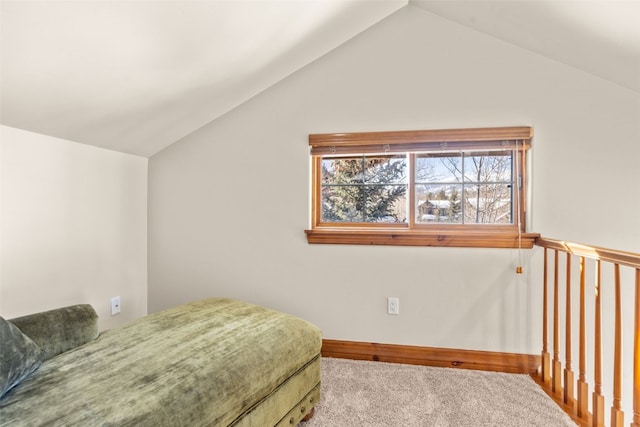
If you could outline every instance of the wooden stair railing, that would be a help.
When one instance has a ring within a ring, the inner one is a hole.
[[[568,242],[541,237],[536,240],[536,245],[544,248],[543,274],[542,363],[539,381],[545,390],[559,402],[572,418],[584,426],[604,427],[606,423],[605,394],[611,399],[610,427],[624,427],[624,402],[632,408],[630,427],[640,427],[640,254]],[[606,307],[614,307],[612,332],[606,329],[603,336],[603,294],[610,289],[605,287],[611,282],[601,277],[605,265],[613,267],[612,290],[614,302]],[[577,332],[573,328],[573,300],[572,261],[578,257],[580,270],[579,281],[578,321]],[[553,269],[552,358],[548,346],[549,309],[548,274],[550,261]],[[622,299],[623,290],[633,296],[633,325],[623,325],[623,310]],[[592,313],[587,311],[588,294],[586,284],[586,270],[593,266],[594,288]],[[613,370],[603,370],[603,343],[613,342],[612,354]],[[572,340],[576,332],[578,343],[578,379],[574,381],[572,354]],[[561,297],[559,256],[561,252],[566,254],[565,289]],[[589,385],[587,379],[587,361],[591,362],[593,370],[593,391],[589,399]],[[634,283],[622,284],[621,268],[631,269]],[[611,393],[603,393],[603,373],[612,373],[611,382]],[[633,343],[623,343],[623,326],[629,327],[633,332]],[[560,329],[560,297],[565,300],[564,331]],[[623,363],[632,363],[633,378],[623,378]],[[593,322],[593,337],[587,337],[587,319]],[[564,370],[562,366],[560,343],[562,334],[564,338]],[[630,387],[631,380],[632,396],[623,396],[623,387]],[[592,339],[593,355],[588,354],[587,338]],[[549,260],[548,251],[553,251],[553,260]],[[626,284],[634,287],[623,288]],[[632,349],[624,354],[625,349]]]

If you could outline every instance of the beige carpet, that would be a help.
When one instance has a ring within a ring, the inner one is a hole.
[[[423,426],[436,427],[491,426],[528,427],[532,426],[549,427],[576,425],[537,385],[528,375],[496,373],[458,369],[441,368],[341,359],[322,358],[322,397],[311,420],[301,423],[299,427],[387,427],[391,426],[412,427]]]

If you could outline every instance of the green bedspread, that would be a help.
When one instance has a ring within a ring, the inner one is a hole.
[[[166,425],[177,426],[230,425],[286,380],[320,354],[321,334],[318,328],[301,319],[261,307],[234,300],[213,298],[185,305],[147,316],[116,330],[105,332],[97,340],[49,359],[33,374],[17,387],[7,393],[0,402],[0,426],[72,426],[121,426],[130,425],[159,426]]]

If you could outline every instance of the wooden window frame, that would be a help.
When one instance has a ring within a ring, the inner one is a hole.
[[[318,134],[308,135],[311,149],[312,200],[311,229],[305,230],[309,244],[337,244],[465,247],[500,248],[532,248],[539,234],[526,232],[527,166],[526,158],[533,134],[532,127],[512,127],[433,130]],[[415,199],[412,186],[414,178],[409,178],[409,219],[406,224],[368,223],[339,223],[323,224],[320,219],[321,183],[321,161],[323,155],[339,154],[396,153],[479,151],[501,149],[514,151],[518,169],[520,184],[514,195],[518,202],[514,209],[515,219],[513,224],[415,224]]]

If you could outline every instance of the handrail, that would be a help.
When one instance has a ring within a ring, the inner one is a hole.
[[[613,342],[613,362],[611,395],[606,397],[610,402],[610,426],[615,427],[624,427],[623,399],[630,396],[622,396],[622,383],[632,381],[632,405],[632,419],[629,427],[640,427],[640,254],[548,238],[538,237],[534,245],[544,248],[543,283],[543,336],[540,380],[545,390],[564,404],[564,409],[575,419],[585,426],[601,427],[605,426],[605,397],[603,393],[603,379],[610,371],[608,366],[603,369],[603,343]],[[635,270],[634,275],[635,288],[624,288],[626,292],[635,292],[633,325],[628,325],[633,331],[633,349],[625,359],[621,353],[631,345],[623,346],[622,341],[621,267],[628,267]],[[572,257],[578,257],[580,270],[579,286],[580,300],[574,304],[579,305],[579,324],[577,332],[572,329]],[[615,312],[611,329],[603,329],[602,320],[603,305],[602,294],[611,281],[613,292],[612,308]],[[586,311],[585,273],[587,266],[585,260],[589,260],[589,268],[593,268],[594,286],[592,313]],[[574,335],[579,341],[579,376],[575,384],[572,368],[571,340]],[[566,288],[563,295],[560,288],[559,265],[559,252],[566,253]],[[593,354],[589,355],[586,349],[586,317],[593,322],[592,337]],[[593,373],[593,392],[589,395],[585,371],[586,361],[589,356]],[[633,378],[622,378],[623,360],[632,361]],[[610,281],[602,277],[603,266],[607,263],[613,265],[613,277]],[[564,361],[565,367],[563,371],[558,339],[563,332],[565,338]],[[564,331],[560,331],[560,297],[565,299]],[[548,329],[551,324],[553,349],[548,348]],[[549,293],[547,289],[550,281],[548,275],[552,270],[553,294]],[[553,298],[553,312],[548,311],[548,298]],[[610,332],[613,339],[602,340],[604,335]],[[549,315],[553,316],[552,323],[547,320]],[[548,256],[549,251],[553,251],[553,257]],[[588,411],[590,403],[592,412]]]
[[[605,248],[596,246],[570,242],[549,238],[537,237],[534,245],[550,249],[556,249],[561,251],[570,253],[577,256],[582,256],[586,258],[608,262],[634,268],[640,268],[640,254],[631,252],[624,251]]]

